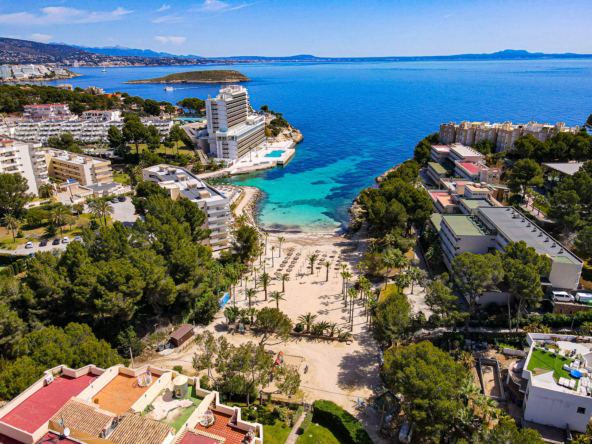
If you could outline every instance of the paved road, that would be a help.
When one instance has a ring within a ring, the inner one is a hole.
[[[132,225],[139,216],[134,214],[135,210],[130,197],[128,195],[125,202],[112,203],[114,211],[112,218],[117,221],[123,222],[127,226]]]

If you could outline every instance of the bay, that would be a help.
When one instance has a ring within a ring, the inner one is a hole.
[[[349,220],[347,209],[360,190],[373,184],[374,178],[392,166],[411,157],[414,147],[421,138],[438,130],[441,122],[468,120],[498,122],[509,121],[525,123],[532,120],[548,123],[562,121],[570,125],[582,125],[592,110],[592,60],[525,60],[521,61],[440,62],[296,63],[239,64],[228,68],[238,70],[253,80],[244,84],[249,90],[252,106],[256,109],[265,104],[280,113],[304,134],[304,141],[298,145],[296,157],[284,167],[232,178],[229,182],[261,188],[263,196],[259,203],[259,223],[267,229],[319,232],[345,230]],[[165,93],[163,85],[123,84],[127,80],[151,78],[194,69],[225,69],[218,66],[170,66],[160,67],[109,68],[105,74],[98,68],[75,68],[83,77],[48,84],[69,83],[83,88],[89,85],[101,87],[107,92],[123,91],[146,98],[176,102],[186,97],[206,98],[217,93],[220,85],[174,86],[174,91]]]

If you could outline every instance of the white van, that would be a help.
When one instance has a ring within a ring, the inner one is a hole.
[[[574,296],[564,291],[553,291],[552,294],[552,300],[555,302],[574,302],[575,300]]]
[[[414,426],[410,421],[405,421],[400,431],[399,436],[398,438],[400,443],[410,443],[412,438]]]
[[[591,304],[592,302],[592,293],[585,293],[578,292],[575,296],[575,300],[580,303],[587,304]]]

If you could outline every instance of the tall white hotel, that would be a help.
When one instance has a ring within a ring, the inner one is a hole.
[[[241,158],[251,150],[265,141],[265,117],[258,115],[250,115],[251,108],[247,89],[241,86],[232,85],[221,88],[219,94],[214,98],[207,98],[206,103],[207,126],[208,136],[209,152],[214,154],[215,158],[234,160]]]

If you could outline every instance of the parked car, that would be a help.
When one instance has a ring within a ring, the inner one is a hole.
[[[58,245],[60,244],[60,240],[59,238],[55,238],[52,243],[52,245]]]
[[[116,198],[114,198],[110,201],[113,203],[117,203],[120,201]]]
[[[555,302],[574,302],[575,300],[574,296],[564,291],[553,291],[552,294],[552,300]]]
[[[74,241],[79,242],[81,242],[82,244],[83,240],[81,236],[76,236],[74,239]]]
[[[118,199],[119,202],[124,202],[126,201],[126,197],[122,195],[123,196],[119,196]]]
[[[42,240],[39,245],[40,247],[44,247],[47,246],[48,242],[47,240]]]
[[[28,241],[27,243],[26,241],[25,248],[33,248],[33,246],[34,246],[32,241]]]
[[[62,243],[69,243],[70,241],[69,237],[67,236],[65,236],[62,241]]]

